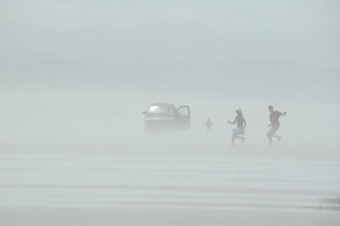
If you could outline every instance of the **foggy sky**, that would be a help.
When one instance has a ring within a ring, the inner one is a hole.
[[[200,106],[211,105],[215,112],[218,108],[226,119],[226,112],[233,118],[233,109],[240,107],[257,110],[263,108],[266,116],[266,105],[271,104],[287,107],[300,106],[289,111],[316,111],[311,119],[328,128],[331,135],[339,132],[331,126],[339,127],[339,120],[340,80],[339,76],[340,62],[340,5],[338,1],[217,1],[158,1],[148,0],[142,1],[72,0],[68,1],[36,0],[21,1],[16,0],[0,2],[0,76],[2,124],[2,140],[16,140],[18,121],[28,123],[27,128],[32,128],[28,118],[20,117],[21,113],[29,112],[37,118],[35,122],[46,127],[36,132],[38,138],[48,128],[55,128],[55,124],[64,120],[65,125],[56,131],[67,131],[74,116],[67,120],[72,114],[79,115],[90,103],[106,109],[101,112],[109,112],[106,116],[108,121],[114,104],[126,109],[134,101],[137,116],[132,120],[142,121],[139,109],[153,102],[173,102],[180,105],[194,103]],[[65,109],[64,117],[54,118],[55,111],[50,110],[41,111],[41,106],[47,104],[56,110]],[[323,110],[327,105],[334,119],[324,124]],[[82,119],[95,125],[100,115],[92,112],[92,117]],[[202,111],[200,121],[209,113],[208,107],[198,108]],[[52,114],[44,123],[38,121],[41,115]],[[72,127],[79,127],[83,121],[79,119]],[[76,130],[70,137],[75,137],[80,131]],[[80,107],[72,110],[73,102]],[[295,119],[299,124],[308,125],[300,120]],[[219,109],[222,102],[225,109]],[[5,131],[12,130],[12,136]]]

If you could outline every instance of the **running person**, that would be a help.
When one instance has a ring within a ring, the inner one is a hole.
[[[211,127],[213,126],[213,124],[210,118],[207,118],[207,120],[205,124],[206,130],[207,128],[207,132],[209,135],[211,131]]]
[[[282,112],[276,111],[275,112],[272,105],[268,106],[268,108],[270,113],[269,118],[270,116],[270,124],[267,126],[272,128],[267,132],[267,135],[269,139],[269,144],[272,145],[272,137],[276,137],[278,140],[278,141],[283,137],[276,135],[276,133],[280,126],[279,117],[283,115],[283,116],[287,114],[286,112],[280,113]]]
[[[228,121],[228,123],[233,124],[237,123],[237,127],[234,129],[233,130],[232,141],[232,145],[234,145],[235,141],[235,139],[242,139],[242,144],[245,140],[245,137],[239,135],[244,135],[244,133],[246,125],[246,120],[245,120],[243,115],[241,109],[237,109],[239,110],[236,110],[237,116],[236,115],[234,122]]]

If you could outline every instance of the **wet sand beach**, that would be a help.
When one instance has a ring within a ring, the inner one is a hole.
[[[0,177],[0,225],[127,225],[211,225],[340,225],[340,156],[338,147],[330,146],[279,146],[275,147],[257,146],[240,146],[232,148],[223,144],[211,144],[169,143],[164,146],[158,143],[122,144],[5,144],[1,146],[0,155],[1,170]]]

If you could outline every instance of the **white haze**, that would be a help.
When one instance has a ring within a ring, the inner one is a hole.
[[[174,225],[179,226],[202,225],[278,225],[339,225],[340,219],[340,163],[340,88],[340,3],[336,0],[253,0],[140,0],[2,0],[0,7],[0,225],[12,226],[69,225],[127,225]],[[144,134],[144,112],[154,102],[172,103],[178,106],[189,105],[191,109],[191,130],[185,131]],[[283,137],[280,142],[274,140],[272,147],[268,147],[267,133],[269,120],[268,104],[289,114],[280,118],[281,126],[277,133]],[[242,108],[247,123],[245,144],[230,145],[233,126],[226,122],[234,119],[238,108]],[[210,136],[205,132],[204,124],[209,116],[214,125]]]
[[[267,107],[268,103],[273,103],[276,99],[280,104],[275,105],[281,110],[288,111],[288,115],[281,118],[282,125],[279,132],[284,138],[280,144],[299,145],[332,145],[339,144],[336,135],[340,133],[338,126],[340,117],[338,112],[339,108],[336,104],[322,103],[307,103],[283,101],[279,99],[269,98],[273,101],[267,103],[262,99],[256,100],[237,97],[236,100],[230,97],[216,99],[203,97],[172,95],[163,94],[156,96],[132,93],[122,93],[115,95],[109,91],[103,92],[62,90],[32,90],[26,91],[20,90],[2,91],[1,98],[2,102],[1,135],[2,142],[72,142],[78,143],[85,142],[115,143],[124,142],[138,143],[150,140],[150,135],[144,135],[144,117],[142,113],[148,105],[159,100],[177,104],[187,104],[191,105],[192,121],[192,127],[190,131],[163,134],[172,141],[195,143],[211,142],[230,144],[231,131],[235,126],[227,124],[227,120],[233,120],[235,116],[235,109],[242,107],[248,124],[246,134],[248,144],[267,145],[267,139],[265,135],[268,129],[267,125],[269,120]],[[204,125],[207,116],[212,118],[214,126],[211,135],[207,137]],[[157,139],[163,136],[154,134]]]
[[[247,144],[266,144],[266,134],[268,119],[267,105],[271,104],[279,110],[288,112],[287,116],[281,118],[282,126],[279,132],[284,138],[282,144],[340,144],[337,135],[340,131],[339,79],[340,58],[339,5],[337,1],[167,1],[37,1],[5,1],[1,2],[0,31],[0,78],[1,94],[0,142],[115,142],[123,140],[132,142],[143,140],[143,117],[141,113],[152,102],[168,102],[176,105],[189,104],[192,109],[192,127],[190,140],[202,140],[198,137],[205,135],[203,125],[207,117],[211,117],[214,124],[212,137],[215,141],[228,143],[232,127],[225,122],[234,119],[236,108],[242,108],[248,122],[247,135]]]

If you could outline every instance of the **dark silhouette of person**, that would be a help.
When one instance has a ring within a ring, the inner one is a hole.
[[[287,114],[288,113],[284,112],[283,113],[278,111],[274,111],[273,106],[271,105],[267,107],[270,113],[269,117],[270,119],[270,124],[267,126],[272,128],[267,132],[267,135],[269,139],[269,144],[272,145],[272,137],[276,137],[278,140],[278,141],[283,137],[276,135],[276,133],[280,126],[279,117],[283,115],[283,116]]]
[[[233,124],[237,123],[237,127],[234,129],[233,130],[232,141],[232,145],[234,145],[235,141],[235,139],[241,139],[243,144],[244,140],[245,142],[245,137],[239,135],[244,135],[246,124],[246,120],[245,120],[241,109],[240,109],[236,110],[236,112],[237,114],[234,121],[233,122],[229,121],[228,122],[228,123]]]
[[[210,118],[207,118],[207,120],[205,124],[206,130],[207,128],[207,133],[210,134],[212,126],[213,126],[213,124]]]

